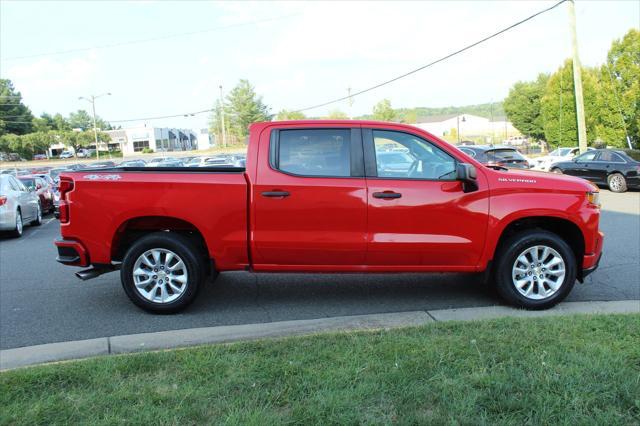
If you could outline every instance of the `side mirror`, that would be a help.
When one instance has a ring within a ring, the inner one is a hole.
[[[458,163],[456,171],[456,179],[462,182],[463,186],[463,192],[467,193],[475,191],[478,189],[477,181],[477,172],[476,168],[472,165],[467,163]]]

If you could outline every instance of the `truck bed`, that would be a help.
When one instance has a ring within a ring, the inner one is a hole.
[[[109,263],[123,254],[118,253],[121,235],[128,231],[161,227],[174,228],[207,237],[206,246],[211,258],[216,260],[218,270],[243,268],[248,264],[247,241],[247,183],[243,168],[224,167],[190,168],[117,168],[89,169],[62,173],[61,178],[70,177],[74,182],[74,189],[68,193],[70,222],[61,224],[62,238],[82,241],[91,257],[89,263]]]

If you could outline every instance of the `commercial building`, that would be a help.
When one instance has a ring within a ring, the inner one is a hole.
[[[210,144],[209,137],[205,138],[201,133],[189,129],[167,128],[141,126],[116,130],[106,131],[111,137],[110,147],[116,144],[122,152],[124,156],[140,153],[144,150],[151,150],[154,152],[184,151],[209,148]]]
[[[506,140],[511,136],[520,134],[506,118],[500,117],[493,120],[483,117],[467,114],[450,114],[427,117],[418,120],[419,122],[414,125],[427,131],[439,137],[458,135],[461,141],[471,138],[485,137],[494,135]]]

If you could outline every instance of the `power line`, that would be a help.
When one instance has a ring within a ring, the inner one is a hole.
[[[116,120],[104,120],[110,123],[118,123],[138,121],[143,121],[161,119],[181,117],[187,117],[194,116],[200,114],[214,111],[214,109],[207,109],[199,111],[186,113],[170,115],[139,118],[132,119]]]
[[[57,55],[95,50],[100,49],[117,47],[135,44],[145,43],[200,34],[247,26],[269,22],[289,18],[300,14],[291,14],[277,17],[251,21],[236,24],[182,33],[177,33],[151,38],[133,40],[88,47],[70,49],[50,52],[45,52],[27,55],[11,57],[2,59],[3,61],[7,61],[25,59],[37,57]]]
[[[573,0],[560,0],[555,4],[513,24],[499,31],[427,64],[386,81],[380,83],[368,88],[330,101],[296,110],[295,112],[300,112],[318,108],[349,99],[387,85],[425,69],[466,51],[531,20],[538,16],[554,9],[564,2]],[[169,115],[117,120],[104,120],[110,123],[122,123],[138,121],[146,121],[160,119],[183,117],[189,117],[204,113],[212,112],[215,110],[211,108],[198,111]],[[170,36],[160,38],[134,41],[128,43],[135,43],[173,37]],[[181,34],[186,35],[217,30],[213,29]],[[112,47],[123,43],[98,47]],[[71,51],[51,53],[50,54],[66,53]],[[285,17],[272,18],[268,20],[281,19]],[[263,22],[265,21],[255,21],[252,23]],[[93,48],[81,49],[84,50],[89,50]],[[248,23],[236,25],[248,25]],[[12,59],[21,59],[19,58],[9,58]],[[42,55],[50,55],[48,54],[39,54]]]
[[[383,82],[357,92],[329,101],[319,104],[299,109],[293,112],[301,112],[326,106],[335,103],[340,102],[371,91],[399,80],[446,60],[470,49],[529,21],[540,15],[550,11],[554,9],[564,2],[573,0],[560,0],[555,4],[513,24],[495,33],[440,58],[420,67]]]

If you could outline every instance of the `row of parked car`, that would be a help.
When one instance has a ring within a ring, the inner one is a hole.
[[[587,152],[580,154],[579,147],[567,148],[559,148],[546,155],[532,160],[525,157],[513,147],[495,146],[460,146],[459,149],[484,164],[494,167],[500,167],[528,169],[566,174],[583,178],[599,185],[608,187],[612,192],[624,192],[630,189],[640,189],[640,150],[623,150],[587,148]]]
[[[59,197],[56,185],[50,175],[43,173],[25,174],[16,176],[4,172],[0,177],[0,231],[7,232],[16,238],[22,236],[24,225],[31,225],[38,226],[42,224],[43,215],[54,213]]]
[[[0,230],[16,237],[22,236],[24,225],[41,225],[43,215],[52,214],[57,218],[59,198],[58,185],[60,173],[71,170],[96,170],[114,167],[128,167],[132,168],[153,167],[244,167],[246,162],[246,156],[242,154],[226,154],[213,156],[167,157],[157,157],[146,161],[141,159],[133,160],[127,160],[117,163],[113,161],[102,161],[80,164],[72,164],[61,167],[12,168],[0,170]]]

